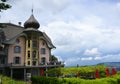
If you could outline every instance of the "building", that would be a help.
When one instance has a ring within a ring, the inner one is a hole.
[[[33,14],[32,14],[28,20],[24,23],[24,27],[22,27],[20,22],[19,21],[19,25],[17,25],[10,23],[2,23],[0,24],[4,27],[2,28],[0,28],[0,71],[1,73],[9,76],[12,78],[22,79],[26,80],[26,74],[29,73],[32,75],[39,75],[43,76],[48,74],[44,74],[44,71],[46,71],[51,68],[59,67],[63,67],[64,65],[63,63],[56,61],[58,62],[52,62],[50,59],[51,54],[51,50],[55,48],[55,47],[52,42],[50,38],[46,35],[46,33],[39,30],[37,29],[41,26],[35,18]]]

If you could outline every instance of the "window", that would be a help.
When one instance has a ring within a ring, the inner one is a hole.
[[[36,65],[36,61],[32,61],[32,65]]]
[[[14,49],[15,54],[16,53],[20,53],[21,51],[21,47],[19,46],[15,46]]]
[[[33,51],[33,58],[36,58],[36,51]]]
[[[28,40],[28,48],[30,48],[30,40]]]
[[[3,47],[0,46],[0,51],[3,51]]]
[[[45,48],[41,48],[41,54],[46,54],[46,49]]]
[[[16,39],[16,43],[19,43],[21,41],[18,39]]]
[[[2,58],[1,60],[1,64],[5,64],[5,58]]]
[[[30,61],[29,60],[27,64],[30,65]]]
[[[45,64],[46,60],[46,58],[44,57],[41,58],[41,63]]]
[[[45,44],[45,42],[42,42],[43,47]]]
[[[30,58],[30,51],[28,51],[28,58]]]
[[[21,59],[19,58],[21,57],[14,57],[14,63],[16,64],[20,64]]]
[[[37,41],[33,41],[33,45],[32,43],[34,49],[35,48],[37,47]]]

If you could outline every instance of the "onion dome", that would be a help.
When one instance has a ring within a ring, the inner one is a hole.
[[[33,13],[28,20],[24,23],[24,27],[27,28],[33,28],[37,29],[41,26],[40,25],[33,15]]]

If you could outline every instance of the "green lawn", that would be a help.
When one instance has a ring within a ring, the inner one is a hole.
[[[0,75],[0,82],[3,82],[1,83],[0,84],[30,84],[23,81],[14,80],[8,77]]]

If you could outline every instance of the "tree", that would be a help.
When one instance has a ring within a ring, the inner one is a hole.
[[[0,3],[0,13],[2,10],[6,10],[10,8],[12,7],[8,4],[4,2],[8,1],[7,0],[1,0]]]
[[[8,1],[6,0],[0,0],[0,13],[2,10],[6,10],[10,8],[12,7],[8,4],[4,2]],[[4,28],[5,27],[1,24],[0,23],[0,28]]]
[[[58,62],[57,56],[56,58],[54,55],[51,55],[50,57],[50,61],[57,62]]]

